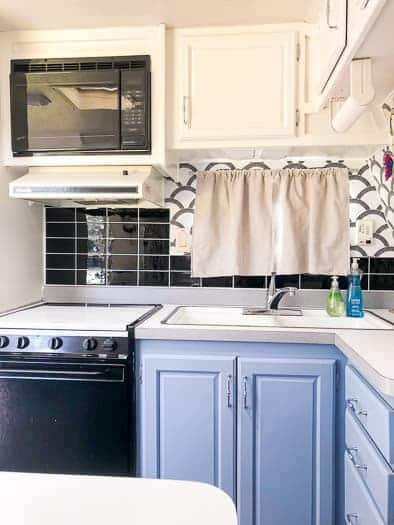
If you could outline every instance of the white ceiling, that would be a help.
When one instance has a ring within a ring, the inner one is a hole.
[[[211,25],[260,24],[269,23],[300,22],[304,21],[311,22],[316,20],[320,0],[90,0],[0,0],[0,30],[31,29],[59,29],[128,26],[137,25],[151,25],[162,23],[172,27]]]

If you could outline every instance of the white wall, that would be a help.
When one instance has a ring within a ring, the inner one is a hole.
[[[24,201],[17,201],[8,197],[8,185],[10,181],[22,174],[20,170],[0,167],[0,311],[12,308],[36,301],[41,298],[42,286],[42,230],[43,226],[42,215],[42,206],[30,206]]]

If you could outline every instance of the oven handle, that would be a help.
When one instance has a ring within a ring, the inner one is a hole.
[[[107,368],[101,371],[77,370],[67,370],[29,369],[1,368],[0,371],[0,378],[17,378],[42,379],[79,380],[96,380],[114,382],[123,382],[125,379],[124,368],[122,367],[117,371],[122,373],[120,374],[111,375],[111,370]],[[53,376],[51,377],[44,377],[46,376]]]

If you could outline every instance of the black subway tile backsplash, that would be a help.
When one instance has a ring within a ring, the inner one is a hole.
[[[387,258],[383,257],[381,258],[371,258],[370,265],[370,273],[389,274],[394,274],[394,257],[392,258]]]
[[[170,218],[168,209],[124,209],[120,210],[102,209],[91,210],[68,208],[46,208],[46,283],[56,285],[100,285],[198,287],[266,288],[270,281],[270,277],[256,276],[217,277],[200,279],[191,276],[191,255],[170,255]],[[362,286],[364,290],[394,290],[394,257],[360,257],[359,266],[363,273]],[[276,275],[276,287],[294,286],[304,289],[328,290],[331,282],[330,276],[322,275]],[[347,278],[341,275],[339,282],[342,289],[347,289]]]
[[[46,225],[46,237],[67,238],[75,238],[75,223],[69,222],[55,222],[51,223],[49,221]]]
[[[71,222],[75,222],[76,214],[76,208],[57,208],[47,207],[46,210],[46,221]]]
[[[138,255],[108,255],[108,269],[113,270],[132,270],[137,271],[138,267]]]
[[[138,275],[136,271],[109,271],[107,274],[107,285],[126,286],[137,286],[137,279]]]
[[[182,271],[186,271],[190,272],[191,270],[191,257],[189,256],[179,255],[175,255],[170,257],[171,270]]]
[[[237,288],[265,288],[266,286],[266,277],[264,276],[235,276],[234,279],[234,287]]]
[[[370,290],[389,290],[394,291],[394,274],[389,275],[379,274],[370,274],[369,278],[370,286]]]
[[[201,280],[198,278],[193,278],[189,272],[175,271],[170,272],[170,286],[187,287],[201,287]]]
[[[142,286],[169,286],[169,272],[157,272],[139,271],[139,284]]]
[[[115,254],[138,254],[138,239],[108,239],[108,253]]]
[[[46,254],[46,269],[75,269],[76,265],[76,259],[74,254]]]
[[[205,287],[232,287],[233,282],[233,278],[231,277],[225,276],[227,277],[221,277],[203,278],[202,281],[202,286]]]
[[[53,285],[75,285],[75,271],[63,270],[54,270],[46,269],[46,283]]]
[[[150,240],[143,239],[139,241],[139,253],[149,255],[168,255],[170,247],[169,246],[169,240]]]
[[[109,223],[109,229],[108,236],[111,238],[138,238],[138,223],[128,223],[125,222],[121,223]]]
[[[151,223],[139,223],[139,235],[141,239],[169,239],[170,233],[170,224],[163,224],[157,223],[155,224]]]
[[[139,209],[139,218],[140,222],[147,223],[170,223],[170,213],[169,209]]]
[[[116,210],[108,210],[108,221],[111,222],[138,222],[138,209],[120,209]]]
[[[70,254],[75,253],[75,240],[71,238],[46,238],[46,253],[63,253]]]
[[[139,270],[158,271],[169,271],[169,256],[156,256],[144,255],[139,257]]]

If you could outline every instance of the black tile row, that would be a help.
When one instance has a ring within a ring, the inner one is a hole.
[[[56,270],[46,269],[46,283],[49,285],[119,285],[134,286],[138,285],[143,286],[169,286],[169,272],[129,271],[108,271],[92,269],[93,270]]]
[[[139,223],[130,223],[94,224],[94,228],[91,224],[81,223],[46,223],[46,238],[89,238],[93,239],[112,238],[123,238],[168,239],[170,234],[170,224],[151,223],[147,224]]]
[[[79,208],[62,208],[46,207],[46,222],[84,222],[95,221],[99,222],[108,219],[109,222],[135,222],[139,221],[149,223],[151,222],[170,223],[170,214],[169,209],[119,209],[115,210],[107,209],[96,209],[92,210]]]

